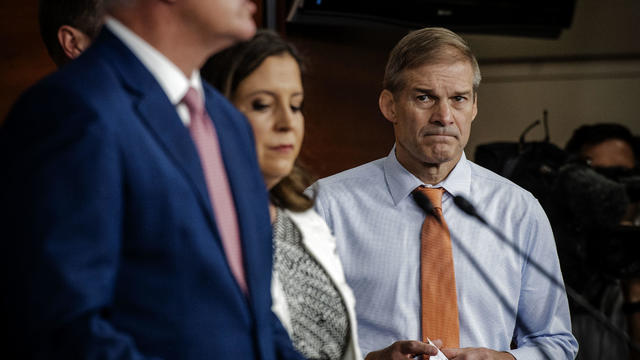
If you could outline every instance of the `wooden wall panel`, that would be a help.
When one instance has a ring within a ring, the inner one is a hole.
[[[305,116],[307,120],[307,130],[301,158],[317,176],[326,176],[386,155],[393,144],[393,129],[378,111],[377,99],[388,53],[407,30],[393,29],[363,28],[356,30],[297,28],[284,24],[284,15],[287,11],[285,0],[275,0],[277,4],[277,29],[299,48],[308,61],[308,71],[305,77]],[[491,141],[512,141],[545,108],[550,108],[552,119],[562,125],[563,129],[554,129],[552,141],[563,146],[571,130],[583,123],[607,120],[628,124],[634,132],[638,132],[636,111],[632,100],[618,101],[616,116],[589,117],[585,115],[569,116],[576,111],[576,104],[561,104],[554,108],[555,104],[528,94],[539,88],[540,82],[508,95],[514,98],[505,99],[505,93],[497,91],[499,86],[491,83],[491,72],[500,73],[500,68],[488,72],[480,94],[480,112],[474,125],[467,155],[473,157],[474,145]],[[37,0],[23,3],[0,1],[0,125],[4,119],[11,105],[24,90],[41,78],[55,69],[39,37],[37,21]],[[471,36],[478,54],[486,54],[490,44],[501,43],[500,48],[510,49],[504,42],[516,45],[522,42],[531,43],[530,53],[541,47],[558,47],[557,42],[569,42],[573,44],[589,44],[588,26],[581,26],[596,13],[595,0],[587,0],[576,12],[575,26],[564,34],[560,40],[532,40],[513,37],[492,37]],[[620,92],[619,82],[612,82],[604,91],[621,94],[625,99],[634,97],[639,79],[637,75],[620,79],[631,83]],[[588,106],[577,106],[588,114],[605,113],[609,103],[588,101]],[[507,117],[501,109],[504,104],[514,104],[517,99],[528,99],[528,104],[520,106]],[[602,88],[601,84],[583,82],[572,87],[576,91],[584,92]],[[613,24],[605,28],[613,35],[626,32],[628,20],[618,27]],[[259,25],[263,24],[264,0],[255,0],[258,5],[256,19]],[[624,55],[626,51],[636,54],[632,43],[627,50],[623,47],[615,51]],[[611,9],[624,18],[623,5]],[[543,84],[550,90],[558,89],[555,82]],[[615,0],[621,4],[635,4],[634,0]],[[482,68],[492,60],[480,57]],[[534,61],[530,66],[535,70],[541,65]],[[581,46],[585,53],[592,51],[588,46]],[[496,67],[509,68],[508,63]],[[636,19],[638,14],[625,16]]]
[[[37,16],[37,0],[29,0],[24,2],[6,1],[0,2],[0,125],[2,124],[12,105],[22,92],[46,75],[56,70],[55,64],[49,58],[45,47],[40,38]],[[255,18],[258,25],[262,25],[263,9],[262,1],[256,0],[257,8]]]
[[[307,71],[304,77],[305,97],[304,113],[307,125],[301,158],[314,175],[321,177],[333,174],[384,156],[389,152],[394,142],[393,126],[383,117],[378,108],[378,99],[388,53],[399,37],[396,33],[391,35],[352,33],[348,35],[340,32],[320,33],[311,34],[307,32],[287,31],[287,38],[298,47],[306,61]]]
[[[55,70],[55,65],[49,58],[43,43],[40,39],[37,17],[37,1],[32,0],[23,2],[7,1],[0,2],[0,125],[3,122],[11,106],[23,91],[47,74]]]

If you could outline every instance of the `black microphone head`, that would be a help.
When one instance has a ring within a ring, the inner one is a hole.
[[[434,210],[434,206],[433,205],[426,195],[424,194],[420,191],[416,189],[416,190],[412,191],[412,195],[414,200],[420,208],[428,214],[432,214]]]
[[[484,218],[479,214],[475,208],[472,203],[462,196],[461,195],[457,195],[453,197],[454,203],[457,207],[468,215],[475,218],[483,223],[488,224]]]
[[[473,205],[466,199],[460,195],[453,196],[453,200],[456,206],[461,210],[467,214],[475,217],[477,214],[477,212]]]

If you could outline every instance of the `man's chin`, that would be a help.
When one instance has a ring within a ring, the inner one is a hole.
[[[237,27],[236,31],[234,33],[234,40],[242,42],[250,40],[255,34],[257,30],[256,25],[252,18],[247,20]]]
[[[217,46],[212,53],[216,53],[232,46],[239,42],[249,41],[256,33],[256,28],[255,23],[251,22],[251,25],[246,26],[237,28],[232,32],[228,32],[223,35],[216,40],[220,41],[216,44]]]
[[[448,150],[446,151],[434,151],[427,154],[426,155],[425,163],[435,165],[448,163],[453,161],[457,161],[462,154],[454,151]]]
[[[244,29],[244,33],[241,37],[240,41],[246,41],[252,38],[255,34],[257,30],[257,26],[254,19],[253,15],[255,14],[256,10],[256,5],[251,1],[247,1],[247,10],[246,17],[242,26]]]

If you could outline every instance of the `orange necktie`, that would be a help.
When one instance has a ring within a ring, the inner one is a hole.
[[[422,339],[425,343],[427,338],[433,339],[442,339],[444,348],[459,348],[459,327],[457,301],[456,286],[450,234],[442,213],[442,200],[443,188],[428,188],[421,186],[417,190],[427,196],[434,208],[433,215],[427,215],[423,224],[421,234],[421,277],[422,321]]]

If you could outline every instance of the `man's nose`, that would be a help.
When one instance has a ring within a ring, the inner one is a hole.
[[[442,125],[449,125],[452,120],[451,112],[451,108],[450,104],[446,101],[441,101],[436,105],[437,107],[432,114],[430,121],[438,123]]]

